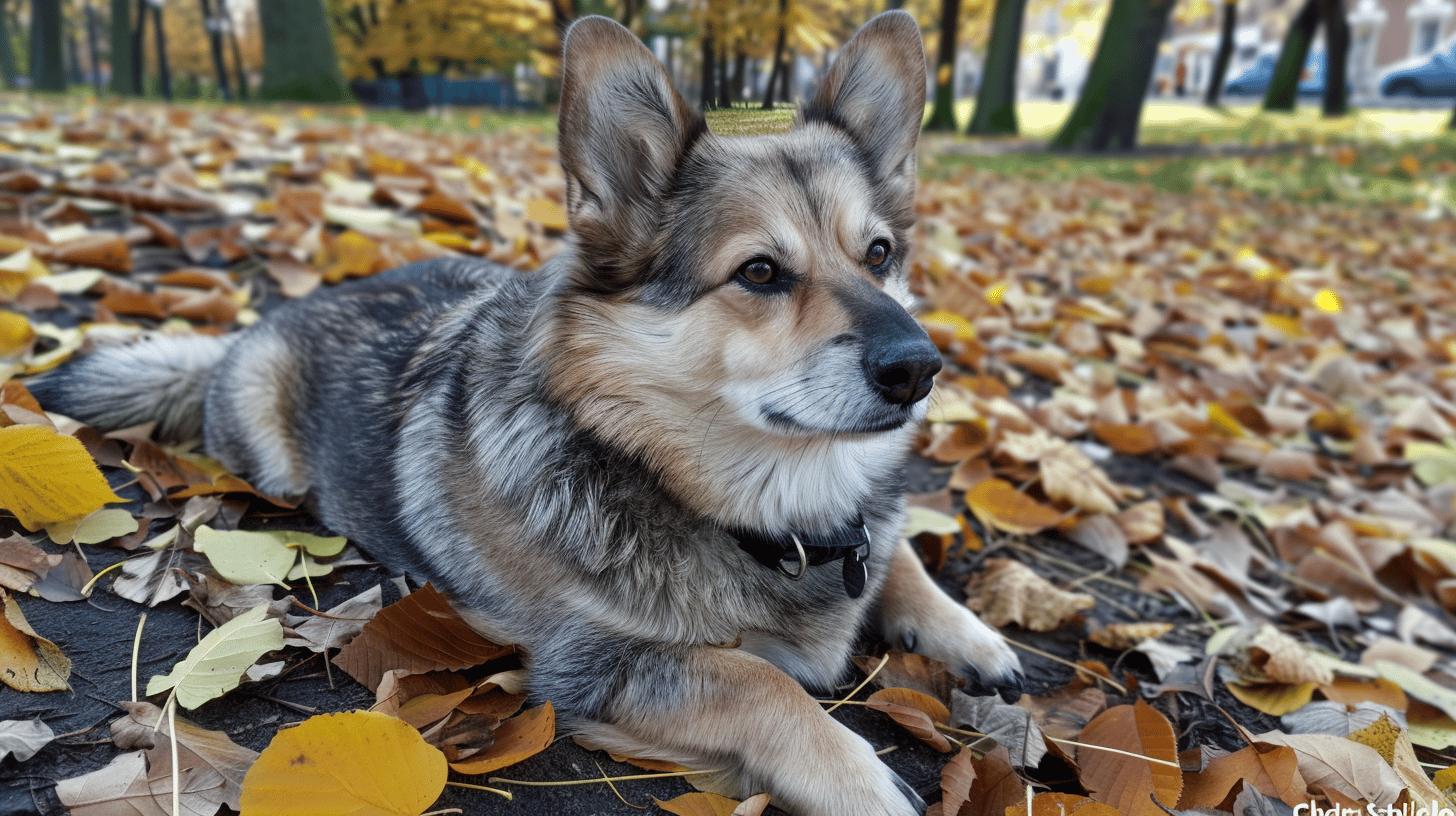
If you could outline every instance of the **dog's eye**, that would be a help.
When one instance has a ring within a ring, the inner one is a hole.
[[[866,264],[872,267],[880,267],[889,259],[891,250],[889,242],[883,239],[876,239],[868,248],[865,259]]]
[[[738,276],[748,283],[757,286],[767,286],[776,283],[779,277],[779,269],[773,261],[765,258],[755,258],[743,264],[738,271]]]

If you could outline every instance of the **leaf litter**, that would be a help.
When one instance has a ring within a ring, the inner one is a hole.
[[[1456,633],[1456,281],[1456,225],[1413,206],[1355,207],[1256,196],[1216,185],[1187,196],[1085,177],[1055,184],[934,160],[919,194],[920,234],[912,270],[931,334],[948,358],[921,441],[910,535],[938,575],[1021,646],[1032,684],[1016,705],[966,695],[944,665],[867,642],[865,712],[903,730],[887,744],[944,770],[921,785],[941,814],[1024,814],[1032,782],[1031,816],[1158,813],[1164,808],[1272,812],[1268,803],[1429,801],[1451,789],[1450,749],[1456,746]],[[214,116],[142,107],[38,113],[20,131],[56,137],[13,142],[0,161],[32,174],[0,217],[0,501],[3,680],[37,695],[68,686],[71,666],[37,604],[102,599],[197,611],[198,640],[145,667],[147,700],[118,700],[110,764],[60,783],[55,794],[73,813],[101,813],[123,801],[139,812],[167,812],[175,778],[184,812],[210,814],[258,796],[279,814],[309,797],[345,803],[354,780],[385,755],[355,744],[362,733],[390,741],[401,763],[381,772],[404,780],[385,812],[421,812],[438,799],[447,771],[489,775],[547,749],[556,735],[553,709],[523,695],[519,654],[476,635],[428,585],[388,605],[379,586],[349,585],[362,560],[339,539],[309,532],[290,498],[265,496],[189,447],[158,445],[147,427],[105,436],[43,411],[17,378],[58,366],[79,349],[152,331],[221,333],[244,327],[277,302],[418,259],[464,253],[531,270],[560,248],[564,190],[548,139],[530,130],[427,137],[343,118],[283,117],[223,108]],[[169,711],[168,694],[200,715],[274,677],[330,666],[374,692],[374,711],[311,715],[296,727],[264,726],[274,744],[260,754]],[[0,724],[9,764],[57,750],[50,723],[25,718]],[[661,801],[668,813],[758,813],[768,804],[689,793]],[[319,763],[319,774],[279,781],[276,762],[297,747]],[[101,155],[54,148],[85,137]],[[338,600],[320,609],[315,582]]]

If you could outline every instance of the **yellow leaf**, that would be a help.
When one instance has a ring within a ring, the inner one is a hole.
[[[1343,307],[1341,298],[1337,293],[1330,289],[1326,288],[1321,290],[1315,294],[1312,301],[1315,307],[1320,311],[1325,313],[1334,314],[1341,312]]]
[[[71,668],[71,662],[54,643],[40,636],[31,628],[16,601],[0,589],[0,605],[3,605],[4,615],[0,620],[0,682],[20,692],[39,692],[69,690],[68,680]]]
[[[964,316],[945,310],[934,310],[920,315],[920,321],[929,328],[942,328],[950,332],[956,340],[965,341],[975,340],[976,336],[976,331],[973,324]]]
[[[966,504],[983,524],[1009,533],[1025,535],[1034,534],[1054,525],[1061,520],[1061,514],[1054,509],[1031,498],[1022,493],[1009,483],[992,477],[977,484],[965,495]]]
[[[654,799],[655,803],[663,810],[676,816],[732,816],[739,803],[734,800],[716,794],[703,792],[686,793],[668,801]]]
[[[553,200],[543,197],[530,200],[526,206],[526,219],[539,224],[548,231],[564,232],[567,228],[568,224],[566,213],[563,207]]]
[[[108,503],[123,501],[111,489],[84,446],[75,438],[62,435],[48,428],[32,425],[15,425],[0,429],[0,507],[13,513],[26,530],[36,530],[46,525],[84,517]]]
[[[984,297],[987,303],[994,306],[1000,306],[1008,290],[1008,284],[1004,282],[999,282],[990,286],[986,289]]]
[[[24,316],[17,313],[6,311],[0,311],[0,357],[7,357],[21,354],[28,350],[35,338],[35,333],[31,327],[29,322]]]
[[[451,769],[464,774],[483,774],[504,768],[522,761],[542,751],[551,744],[555,734],[555,719],[553,707],[549,701],[541,706],[527,710],[501,724],[495,733],[493,744],[484,751],[465,760],[451,764]]]
[[[1248,435],[1248,431],[1244,427],[1230,412],[1217,402],[1210,402],[1207,407],[1207,416],[1210,423],[1230,437],[1241,438]]]
[[[1292,338],[1299,338],[1304,336],[1304,331],[1302,323],[1298,317],[1287,315],[1270,313],[1262,316],[1262,321],[1266,326]]]
[[[1228,683],[1227,687],[1234,697],[1249,706],[1272,716],[1282,716],[1302,707],[1311,701],[1313,693],[1317,685],[1313,683]]]
[[[405,722],[378,712],[356,711],[310,717],[299,726],[279,731],[246,775],[241,796],[241,813],[247,816],[419,816],[440,796],[447,776],[446,760],[439,750],[426,743],[419,733]]]

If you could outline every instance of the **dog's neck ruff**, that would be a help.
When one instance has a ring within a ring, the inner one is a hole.
[[[804,532],[792,530],[774,533],[745,529],[728,530],[740,547],[763,566],[776,570],[794,580],[802,578],[810,567],[841,561],[842,578],[846,595],[850,598],[857,598],[863,593],[868,577],[867,561],[869,556],[870,536],[861,516],[857,515],[845,525],[828,531]]]

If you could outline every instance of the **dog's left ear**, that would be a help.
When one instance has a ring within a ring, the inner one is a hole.
[[[846,130],[866,153],[879,179],[884,182],[907,181],[913,193],[916,143],[924,114],[927,74],[921,34],[913,16],[897,9],[880,14],[865,24],[842,48],[836,60],[823,79],[811,103],[800,112],[801,123],[826,122]]]
[[[658,225],[659,206],[670,185],[679,160],[706,128],[703,117],[680,97],[659,60],[627,29],[606,17],[587,16],[574,23],[564,37],[562,92],[559,119],[559,146],[567,184],[567,207],[571,225],[592,264],[592,285],[605,289],[624,288],[648,252]]]

